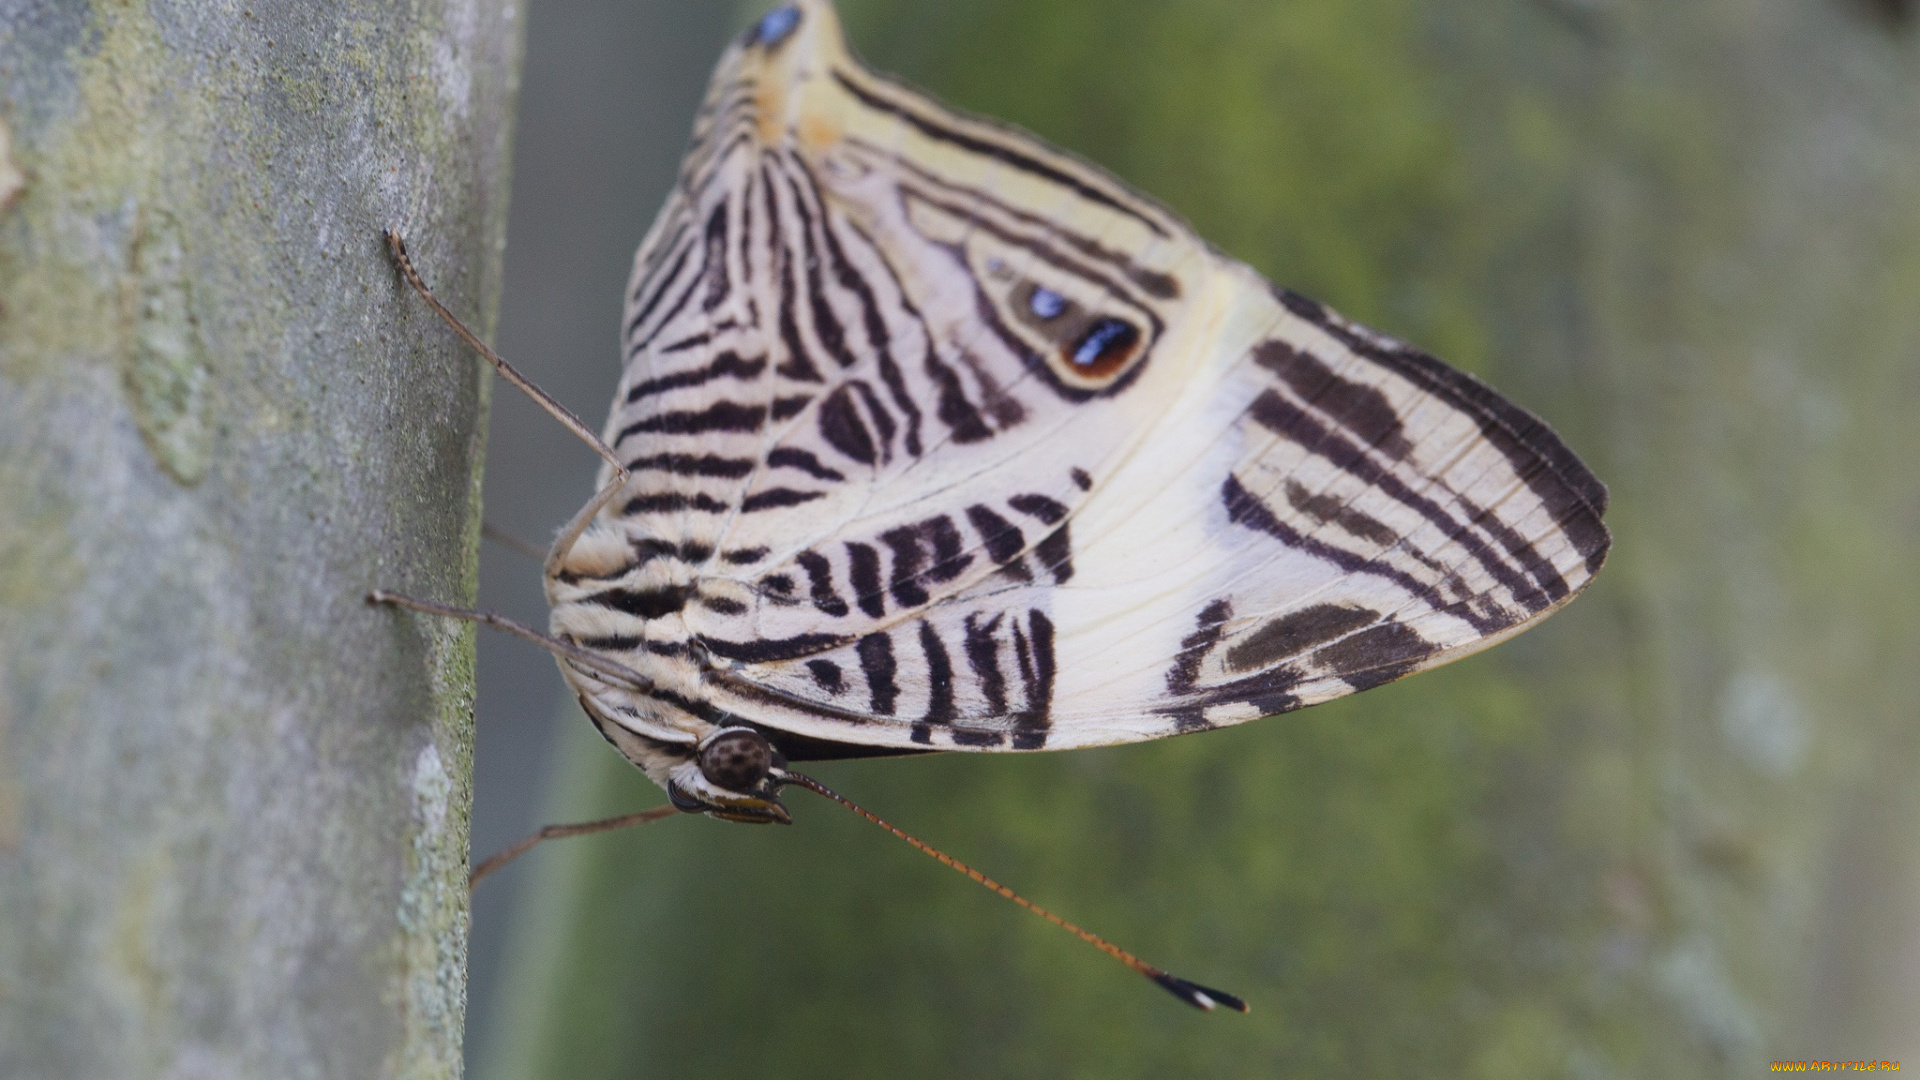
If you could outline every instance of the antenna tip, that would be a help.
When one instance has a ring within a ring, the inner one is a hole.
[[[1162,971],[1149,974],[1156,983],[1185,1002],[1204,1011],[1211,1011],[1221,1005],[1245,1014],[1249,1011],[1248,1005],[1241,999],[1225,992],[1197,984]]]

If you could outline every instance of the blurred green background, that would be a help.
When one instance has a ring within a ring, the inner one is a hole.
[[[796,828],[747,828],[692,818],[542,848],[478,897],[468,1066],[478,1079],[645,1077],[1686,1077],[1754,1075],[1776,1059],[1920,1059],[1920,177],[1920,42],[1900,3],[1863,0],[846,0],[852,42],[871,64],[1084,154],[1177,209],[1214,243],[1273,278],[1477,373],[1551,422],[1612,488],[1615,555],[1589,594],[1540,628],[1487,654],[1340,702],[1196,738],[1062,755],[941,757],[819,766],[826,783],[1149,960],[1249,999],[1250,1016],[1192,1012],[1100,955],[830,805],[793,793]],[[725,38],[765,5],[533,3],[500,339],[505,351],[586,416],[601,415],[615,375],[619,295],[632,249],[670,179],[705,74]],[[562,700],[547,660],[485,642],[474,848],[483,855],[535,824],[623,812],[662,801]],[[488,517],[535,536],[562,520],[589,491],[591,460],[502,393],[489,458]],[[539,620],[537,569],[489,551],[483,589]]]

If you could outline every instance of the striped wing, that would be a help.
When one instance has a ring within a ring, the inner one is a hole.
[[[581,546],[580,565],[552,583],[556,628],[644,669],[661,687],[648,702],[623,704],[638,730],[697,732],[740,720],[826,743],[899,748],[1040,749],[1140,740],[1281,712],[1365,688],[1488,646],[1562,605],[1589,582],[1607,550],[1603,488],[1544,425],[1467,376],[1282,291],[1207,248],[1170,214],[1100,172],[1016,132],[956,114],[863,70],[846,52],[830,7],[806,2],[764,21],[722,59],[679,186],[637,259],[626,328],[627,367],[607,432],[636,479]]]

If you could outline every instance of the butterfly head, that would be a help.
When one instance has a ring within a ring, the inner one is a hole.
[[[724,821],[791,824],[791,817],[777,795],[786,766],[783,756],[764,736],[749,727],[723,728],[700,740],[695,756],[675,767],[666,786],[670,800],[683,811],[704,813]]]

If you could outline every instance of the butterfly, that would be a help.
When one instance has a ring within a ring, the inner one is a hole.
[[[1210,247],[1173,213],[1098,169],[1013,128],[956,112],[865,68],[850,52],[827,0],[802,0],[766,14],[727,49],[711,82],[674,190],[639,249],[625,299],[623,373],[599,437],[510,373],[602,452],[601,491],[560,534],[545,563],[551,634],[515,629],[554,649],[567,682],[604,738],[665,790],[673,808],[738,822],[788,822],[780,790],[795,783],[840,798],[788,766],[803,761],[943,751],[1020,752],[1110,745],[1198,732],[1324,702],[1480,651],[1544,619],[1589,585],[1608,553],[1605,488],[1546,425],[1467,374],[1280,287]],[[1202,1008],[1239,999],[1174,978],[1064,923]]]

